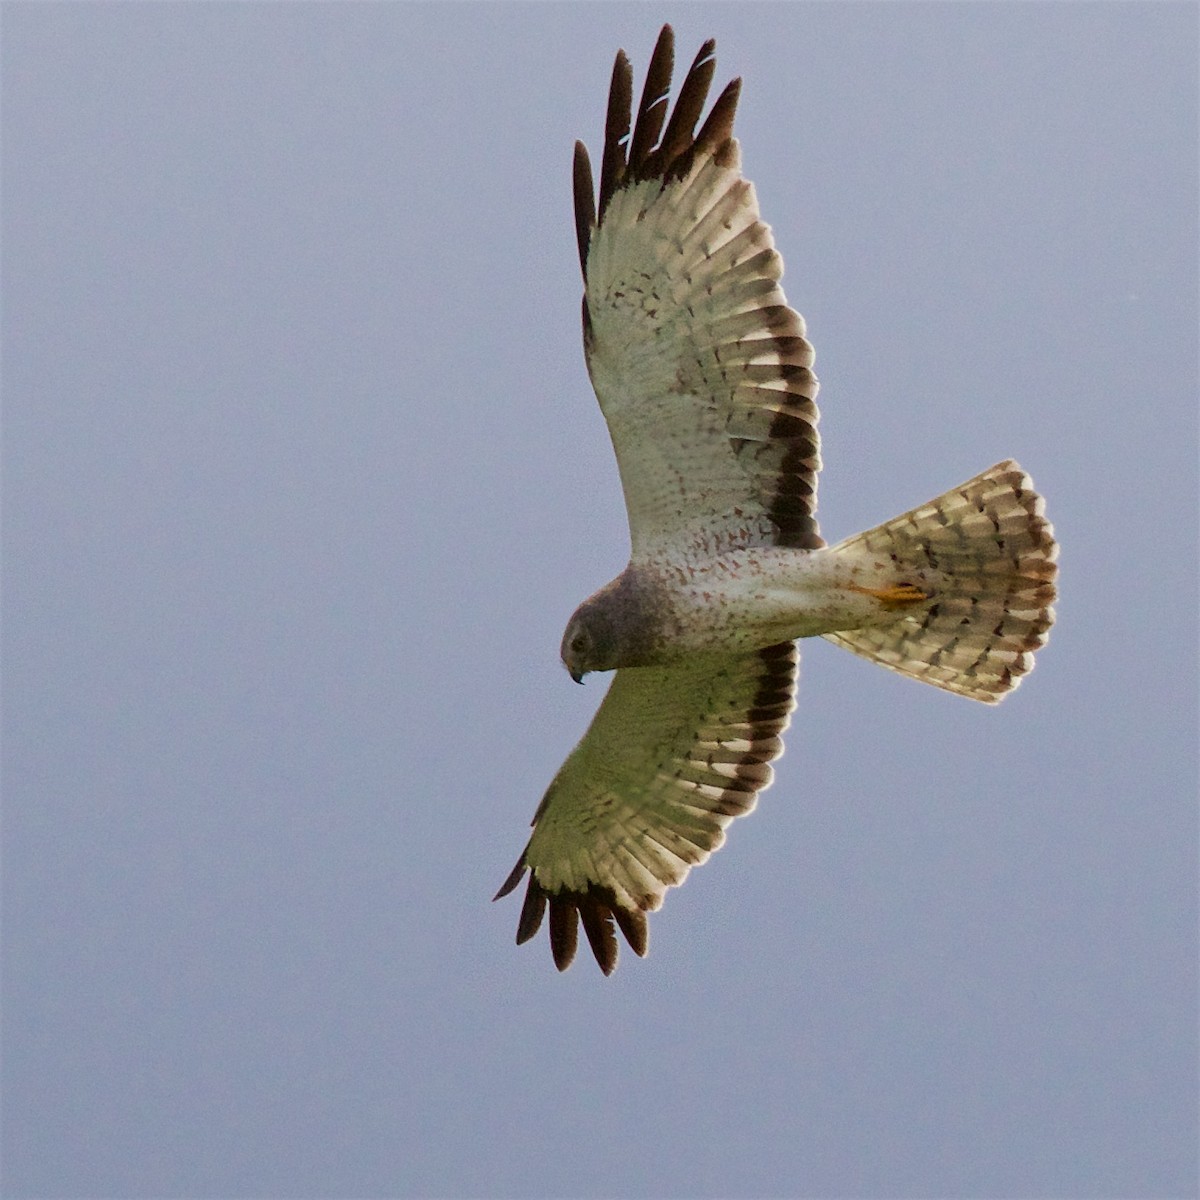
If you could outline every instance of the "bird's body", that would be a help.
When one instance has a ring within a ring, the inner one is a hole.
[[[816,484],[820,463],[813,353],[802,317],[788,306],[780,284],[783,265],[742,168],[732,126],[740,82],[727,85],[696,133],[713,72],[712,42],[693,61],[667,120],[674,38],[668,25],[654,50],[635,125],[631,125],[631,71],[622,51],[614,66],[597,202],[587,150],[577,143],[575,161],[576,228],[584,277],[583,334],[589,373],[612,437],[629,516],[632,553],[627,570],[578,607],[563,636],[561,658],[576,681],[592,670],[618,672],[590,728],[555,778],[535,815],[533,835],[499,896],[530,874],[517,940],[532,938],[548,909],[554,962],[563,970],[574,959],[579,921],[605,974],[616,965],[615,923],[639,955],[646,951],[646,912],[722,843],[726,826],[768,786],[794,703],[798,638],[820,635],[893,670],[969,698],[993,703],[1019,683],[1053,622],[1056,547],[1040,496],[1015,462],[1004,461],[923,506],[828,547],[816,522]]]
[[[750,546],[711,555],[699,552],[689,558],[648,559],[631,566],[580,608],[599,620],[620,610],[619,626],[637,632],[637,640],[585,670],[668,664],[701,653],[756,649],[765,645],[844,630],[894,624],[898,608],[912,608],[933,603],[935,571],[931,568],[900,570],[893,562],[853,546],[801,551],[773,546]]]

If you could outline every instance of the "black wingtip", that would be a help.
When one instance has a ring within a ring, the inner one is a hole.
[[[624,50],[619,50],[614,62],[606,118],[604,149],[602,154],[598,209],[598,218],[602,220],[609,200],[623,181],[626,169],[626,155],[625,142],[630,132],[632,96],[632,71]]]
[[[610,976],[617,964],[618,950],[614,927],[614,918],[611,909],[589,894],[579,904],[580,917],[590,946],[600,968],[605,976]]]
[[[618,927],[636,955],[644,958],[648,952],[648,924],[645,913],[639,910],[629,910],[613,904],[611,911]]]
[[[595,884],[582,891],[547,892],[531,869],[528,884],[518,923],[516,942],[521,945],[535,937],[549,909],[549,926],[552,955],[558,971],[565,971],[575,959],[578,945],[578,927],[581,922],[590,947],[604,976],[612,975],[618,963],[618,944],[614,929],[619,929],[636,955],[646,957],[648,941],[646,912],[624,908],[610,888]],[[513,891],[528,868],[523,856],[494,899],[499,899]]]
[[[519,946],[531,939],[539,929],[545,912],[547,901],[547,894],[537,883],[536,879],[531,871],[530,879],[518,924],[516,942]]]
[[[589,155],[583,142],[577,140],[575,144],[573,166],[573,187],[576,223],[577,244],[581,268],[586,281],[587,256],[592,232],[596,224],[594,183]]]
[[[596,220],[602,223],[611,197],[630,181],[654,178],[666,180],[684,174],[698,154],[717,152],[730,138],[740,87],[740,78],[725,88],[698,135],[692,134],[705,104],[715,69],[715,39],[705,40],[684,78],[669,121],[667,115],[674,61],[674,31],[669,23],[663,25],[653,51],[636,112],[632,104],[633,88],[632,69],[624,50],[618,51],[613,69],[608,102],[598,201],[595,205]],[[579,173],[576,169],[577,231],[580,223]]]
[[[627,170],[637,178],[658,141],[665,121],[674,65],[674,35],[670,24],[663,26],[651,57],[647,70],[627,158]]]
[[[695,140],[695,153],[700,154],[712,153],[732,137],[734,121],[742,84],[741,78],[737,77],[729,82],[718,97]]]
[[[515,866],[499,890],[493,898],[493,903],[511,893],[519,883],[527,868],[523,851]]]
[[[556,895],[551,899],[549,921],[551,948],[555,965],[560,972],[565,971],[573,962],[577,949],[578,927],[578,910],[572,894]]]

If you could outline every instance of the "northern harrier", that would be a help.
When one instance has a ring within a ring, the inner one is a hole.
[[[732,128],[741,81],[730,82],[695,133],[714,72],[713,40],[702,46],[666,119],[673,62],[673,30],[665,26],[655,48],[631,133],[631,68],[623,51],[615,57],[597,202],[588,150],[576,142],[574,166],[576,229],[584,281],[583,338],[588,370],[612,437],[628,512],[632,558],[622,574],[581,605],[567,625],[560,652],[571,678],[616,669],[612,684],[588,731],[551,784],[534,818],[532,837],[497,897],[509,894],[530,870],[516,941],[533,938],[548,907],[553,961],[563,971],[575,956],[579,920],[605,975],[617,964],[614,922],[638,955],[647,953],[647,913],[721,844],[731,819],[750,811],[769,782],[794,702],[798,657],[794,639],[819,635],[901,673],[984,703],[997,701],[1029,671],[1053,621],[1057,548],[1040,497],[1016,462],[1005,461],[919,508],[828,548],[818,532],[815,496],[819,459],[812,349],[779,284],[783,265],[741,166]]]

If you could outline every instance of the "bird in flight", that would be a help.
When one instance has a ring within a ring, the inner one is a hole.
[[[591,725],[553,780],[534,816],[532,836],[496,899],[509,894],[529,871],[516,942],[532,939],[548,910],[551,951],[559,971],[574,961],[580,922],[602,972],[610,974],[617,963],[617,928],[638,956],[647,953],[647,913],[722,843],[731,820],[750,811],[770,781],[795,701],[798,638],[820,636],[906,676],[990,704],[1018,685],[1053,624],[1057,546],[1030,478],[1011,459],[886,523],[828,547],[816,520],[816,483],[820,465],[813,352],[803,318],[788,305],[781,287],[782,265],[731,133],[741,80],[726,85],[697,131],[715,69],[713,40],[702,45],[667,116],[675,40],[669,24],[660,33],[632,122],[632,73],[623,50],[613,67],[597,196],[587,149],[574,146],[574,204],[583,282],[583,340],[588,371],[613,442],[628,514],[632,553],[625,571],[577,608],[562,637],[561,658],[574,681],[595,670],[617,672]]]

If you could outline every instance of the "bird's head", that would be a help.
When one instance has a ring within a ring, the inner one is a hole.
[[[620,667],[645,665],[652,660],[655,630],[646,601],[647,587],[633,570],[627,570],[579,606],[568,623],[561,643],[560,654],[563,664],[576,682],[582,682],[583,676],[589,672],[614,670]]]
[[[611,651],[612,635],[611,624],[589,600],[581,605],[569,621],[562,639],[560,650],[561,660],[575,683],[582,683],[584,675],[592,671],[611,668],[605,661],[605,650]]]

